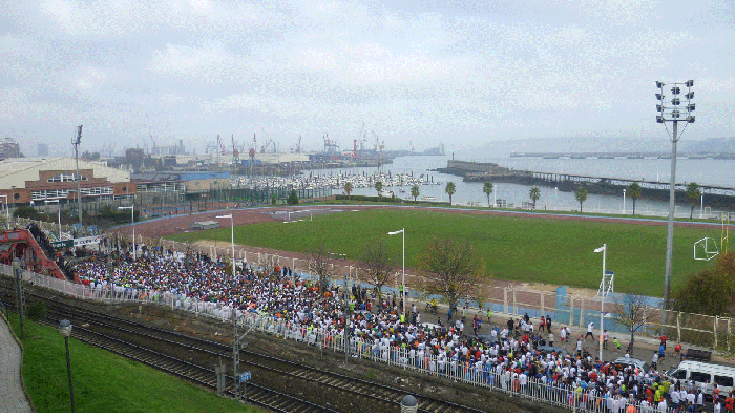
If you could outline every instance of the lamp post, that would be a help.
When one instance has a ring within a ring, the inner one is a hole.
[[[663,124],[669,122],[673,122],[673,132],[670,137],[672,143],[670,187],[669,198],[669,208],[666,257],[664,296],[664,310],[670,309],[670,281],[672,265],[673,233],[673,223],[674,219],[676,156],[676,146],[681,134],[677,134],[678,130],[678,122],[681,116],[683,122],[686,122],[685,128],[690,123],[694,123],[695,117],[692,113],[695,109],[695,105],[692,101],[694,95],[691,89],[693,86],[693,80],[689,80],[685,83],[677,82],[672,83],[671,93],[673,97],[671,100],[671,105],[665,102],[666,98],[664,91],[665,82],[656,81],[656,87],[660,90],[656,95],[657,103],[656,108],[659,115],[656,116],[656,122]],[[679,96],[681,91],[680,85],[687,88],[687,92],[682,101]],[[664,312],[664,324],[667,317],[666,312]]]
[[[71,332],[72,328],[70,321],[66,319],[61,319],[59,326],[59,332],[64,338],[66,350],[66,359],[70,396],[71,412],[74,413],[75,409],[74,395],[71,375],[70,362],[68,342],[68,338]]]
[[[235,277],[235,260],[234,237],[234,225],[233,216],[232,214],[228,214],[226,215],[219,215],[215,217],[218,219],[225,219],[229,218],[231,221],[231,231],[232,253],[232,264],[231,262],[232,270],[232,278],[234,283]]]
[[[75,179],[77,182],[77,202],[79,218],[80,230],[83,226],[83,222],[81,202],[81,177],[79,172],[78,153],[78,148],[80,144],[81,140],[83,124],[77,127],[77,133],[75,138],[72,138],[71,144],[74,145],[75,150],[76,168],[76,172]]]
[[[136,259],[136,253],[135,234],[134,213],[134,204],[133,204],[129,206],[121,206],[117,208],[120,209],[130,209],[131,211],[132,236],[132,240],[133,254],[134,262]]]
[[[402,278],[401,291],[402,307],[402,311],[405,317],[406,312],[405,309],[406,304],[405,295],[405,235],[405,228],[397,231],[389,232],[386,234],[393,235],[402,234]]]
[[[62,239],[61,219],[60,218],[61,206],[59,198],[54,200],[46,200],[44,201],[46,205],[54,203],[58,204],[58,215],[59,233],[58,240],[61,241]]]
[[[702,219],[702,215],[703,211],[702,212],[703,206],[703,195],[704,191],[702,188],[700,191],[700,208],[699,217],[700,221]]]
[[[623,188],[623,214],[625,214],[626,208],[626,188]]]
[[[604,310],[605,298],[607,294],[609,289],[612,285],[612,280],[608,283],[606,283],[606,278],[607,274],[606,269],[606,244],[603,244],[603,246],[594,250],[595,253],[603,252],[602,279],[600,288],[601,298],[601,309],[600,332],[600,360],[603,361],[604,328]]]

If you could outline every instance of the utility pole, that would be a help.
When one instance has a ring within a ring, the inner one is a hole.
[[[17,287],[17,305],[19,316],[21,335],[21,340],[24,340],[23,313],[24,315],[24,301],[22,279],[22,273],[20,260],[16,256],[13,260],[13,266],[14,274],[16,279]]]
[[[241,342],[249,333],[252,329],[252,326],[242,335],[238,337],[237,315],[236,308],[232,312],[234,324],[233,358],[233,368],[235,399],[239,401],[239,388],[240,382],[238,370],[239,364],[239,351],[247,348],[248,342]],[[247,393],[245,393],[245,397],[247,400]]]
[[[78,153],[78,146],[80,145],[83,125],[79,125],[77,128],[77,134],[75,138],[73,138],[71,142],[75,149],[76,170],[76,174],[75,178],[77,182],[77,201],[79,218],[80,230],[82,229],[83,225],[82,211],[81,200],[82,195],[81,192],[81,178],[79,170]]]

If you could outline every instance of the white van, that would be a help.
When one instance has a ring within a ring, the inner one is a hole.
[[[685,360],[680,362],[678,366],[665,373],[672,380],[693,380],[697,389],[701,390],[708,395],[712,395],[715,382],[718,386],[720,395],[726,394],[732,390],[735,382],[735,368],[723,366],[715,364],[689,360]]]

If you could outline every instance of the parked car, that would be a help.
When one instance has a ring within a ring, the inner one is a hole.
[[[617,357],[612,363],[616,370],[621,370],[625,368],[630,367],[637,368],[647,373],[650,369],[650,365],[649,363],[639,359],[630,357]]]

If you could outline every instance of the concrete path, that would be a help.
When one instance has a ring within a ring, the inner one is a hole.
[[[21,359],[21,351],[20,347],[10,331],[5,319],[0,316],[0,413],[29,413],[33,411],[22,388],[20,375]]]

